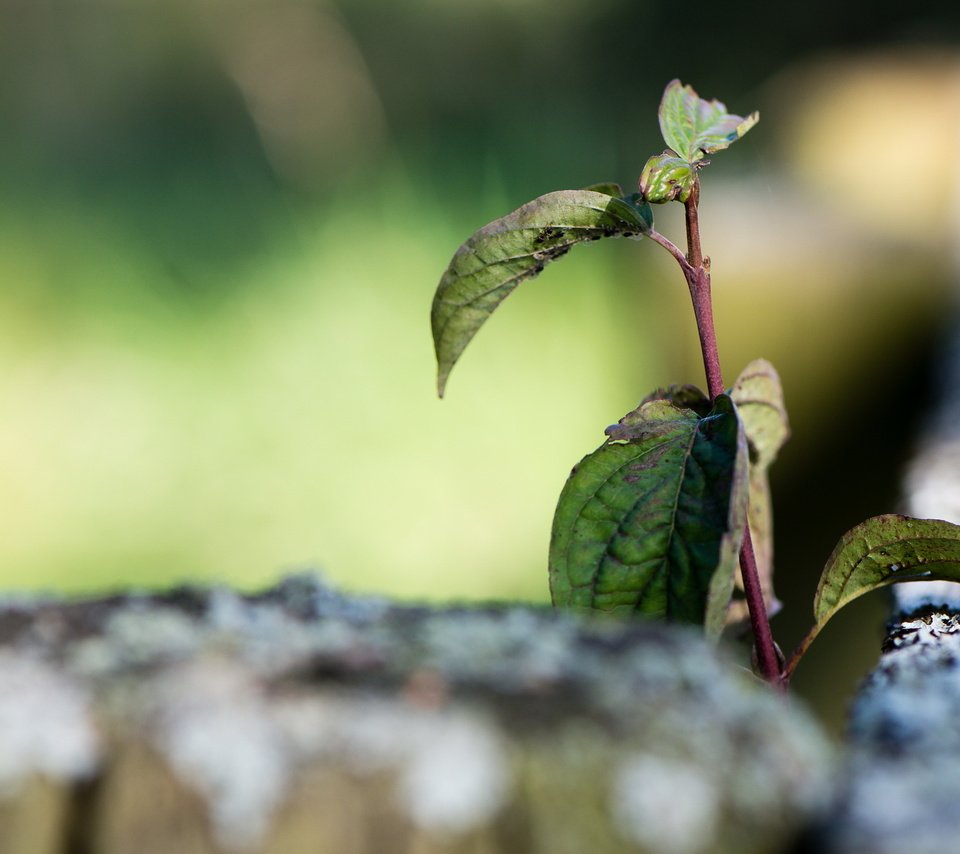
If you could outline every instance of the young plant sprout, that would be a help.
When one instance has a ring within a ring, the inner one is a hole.
[[[871,518],[844,535],[825,566],[814,600],[815,625],[786,664],[774,641],[767,615],[774,606],[770,496],[767,472],[790,432],[779,378],[773,366],[760,358],[748,364],[730,388],[724,384],[713,317],[710,260],[703,252],[699,222],[700,172],[711,163],[705,158],[729,147],[758,123],[759,114],[731,115],[721,101],[703,99],[677,79],[667,85],[659,109],[659,124],[667,149],[647,160],[639,179],[639,191],[628,195],[615,183],[545,194],[477,231],[455,253],[436,290],[431,317],[438,367],[438,393],[443,396],[450,371],[480,327],[511,292],[577,244],[606,237],[648,238],[675,258],[691,295],[706,377],[707,394],[692,386],[668,386],[652,393],[606,432],[606,441],[574,468],[559,498],[552,529],[549,559],[550,590],[555,606],[699,624],[714,639],[728,626],[750,619],[757,672],[774,685],[785,685],[805,650],[834,612],[859,595],[894,582],[922,579],[960,580],[960,528],[947,522],[890,515]],[[682,203],[685,213],[686,251],[655,230],[652,204]]]

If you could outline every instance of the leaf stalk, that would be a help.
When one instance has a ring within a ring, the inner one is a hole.
[[[787,661],[783,669],[781,677],[781,682],[785,688],[788,684],[797,666],[813,642],[819,634],[823,624],[816,622],[800,642]]]

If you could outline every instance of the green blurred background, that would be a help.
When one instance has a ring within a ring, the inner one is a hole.
[[[545,558],[553,506],[569,468],[603,439],[603,430],[658,384],[703,381],[687,293],[669,258],[651,244],[606,241],[577,250],[514,295],[468,349],[441,403],[436,399],[428,314],[434,288],[453,251],[473,230],[543,192],[615,179],[632,188],[647,156],[662,149],[655,116],[662,87],[675,76],[740,113],[761,110],[761,125],[704,172],[704,250],[712,256],[721,350],[729,380],[757,355],[774,360],[784,380],[795,433],[775,472],[779,591],[787,607],[774,626],[785,649],[805,631],[818,571],[840,533],[866,516],[898,508],[902,468],[933,398],[932,367],[957,285],[960,218],[960,14],[943,3],[731,5],[686,9],[632,0],[387,0],[120,3],[6,2],[0,14],[0,584],[9,589],[83,591],[195,581],[261,586],[296,568],[320,568],[341,587],[418,599],[547,599]],[[876,596],[828,629],[797,677],[799,686],[839,721],[844,693],[875,656],[885,604]],[[681,240],[677,211],[657,209],[659,229]]]

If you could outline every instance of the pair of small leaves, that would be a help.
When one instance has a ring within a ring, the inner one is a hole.
[[[755,112],[746,117],[729,114],[725,105],[717,100],[701,99],[690,85],[685,86],[675,79],[666,86],[659,110],[659,122],[664,141],[679,156],[690,162],[695,162],[704,156],[725,149],[751,129],[759,119],[759,113]]]
[[[755,112],[746,117],[730,114],[721,101],[701,99],[691,86],[685,86],[677,79],[667,85],[659,109],[659,120],[662,136],[669,148],[648,160],[641,174],[639,185],[641,194],[648,203],[662,203],[676,199],[684,203],[688,200],[696,182],[698,169],[705,165],[704,156],[725,149],[751,129],[759,120],[759,113]]]
[[[552,192],[538,198],[475,232],[456,252],[440,281],[432,304],[431,321],[438,366],[438,392],[442,398],[450,371],[476,333],[502,301],[523,281],[537,276],[547,264],[567,253],[574,245],[606,237],[640,237],[653,227],[653,211],[634,194],[626,198],[619,185],[607,183],[580,190]]]
[[[698,390],[687,385],[658,391],[607,431],[608,441],[575,468],[561,495],[554,520],[550,554],[550,584],[555,605],[625,614],[632,613],[703,625],[710,636],[716,637],[731,618],[740,619],[730,606],[749,502],[767,497],[766,470],[787,434],[778,377],[767,362],[754,362],[745,371],[729,395],[720,395],[713,404]],[[772,598],[770,549],[766,547],[765,586]],[[775,425],[771,412],[783,419]]]

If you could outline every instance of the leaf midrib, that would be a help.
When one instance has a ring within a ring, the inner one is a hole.
[[[646,582],[636,593],[638,605],[643,599],[645,592],[654,581],[661,576],[666,567],[667,559],[677,533],[676,519],[679,500],[687,475],[689,463],[692,457],[692,450],[702,423],[698,421],[689,437],[684,457],[684,464],[680,475],[677,479],[677,487],[671,503],[669,536],[663,553],[658,559],[659,567],[652,572]],[[606,541],[601,562],[608,557],[622,563],[611,551],[613,541],[622,533],[627,536],[623,531],[623,526],[632,516],[641,501],[637,500],[632,503],[630,508],[623,516],[615,531]],[[673,439],[666,440],[648,449],[642,454],[621,465],[603,481],[605,486],[625,468],[657,449],[671,443]],[[591,601],[595,601],[597,594],[596,587],[600,574],[599,564],[592,577],[589,589]],[[582,513],[590,498],[578,510],[577,519],[581,518]],[[667,616],[669,616],[669,607],[670,595],[668,582],[667,602],[668,606]],[[568,554],[573,542],[572,538],[567,548]],[[595,497],[599,489],[593,492]],[[569,567],[569,558],[565,556]],[[633,610],[638,610],[635,604]]]

